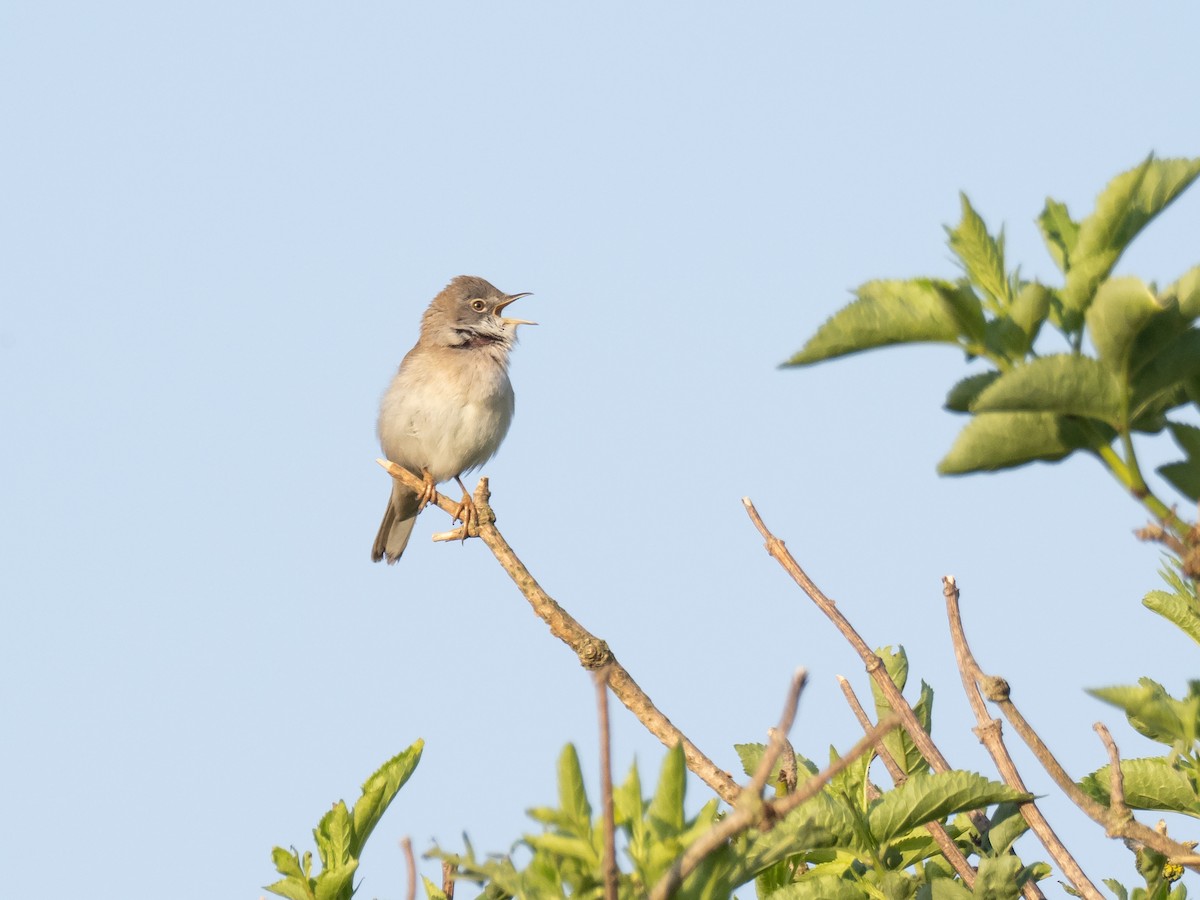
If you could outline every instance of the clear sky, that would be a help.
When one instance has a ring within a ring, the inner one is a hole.
[[[973,645],[1079,777],[1105,762],[1091,723],[1106,720],[1129,757],[1154,751],[1084,688],[1156,677],[1178,692],[1197,672],[1195,647],[1138,603],[1156,584],[1157,553],[1130,537],[1144,515],[1087,459],[988,477],[940,480],[933,469],[962,423],[939,406],[965,367],[949,348],[905,348],[792,372],[776,368],[867,278],[955,273],[942,234],[964,188],[1028,275],[1055,277],[1032,220],[1050,193],[1082,215],[1109,177],[1146,157],[1200,154],[1195,48],[1200,8],[1186,3],[827,4],[775,3],[72,3],[44,0],[0,9],[0,470],[0,670],[4,893],[12,897],[255,898],[273,878],[272,845],[310,847],[315,820],[387,758],[423,736],[425,759],[376,832],[361,869],[362,897],[400,898],[404,871],[396,840],[499,852],[533,826],[522,810],[554,801],[554,762],[564,742],[576,742],[596,790],[592,685],[569,651],[550,637],[481,544],[430,544],[447,517],[428,511],[396,568],[368,562],[389,482],[374,461],[376,405],[429,300],[454,274],[480,274],[508,292],[533,291],[513,365],[517,419],[489,474],[501,529],[547,590],[610,646],[663,710],[719,763],[737,771],[733,743],[765,739],[795,665],[812,671],[792,740],[809,757],[859,737],[833,676],[867,687],[860,662],[766,555],[739,502],[745,494],[873,645],[900,644],[936,692],[934,736],[955,765],[991,772],[972,734],[941,611],[940,576],[957,575]],[[1146,231],[1120,269],[1167,282],[1200,260],[1200,188]],[[1135,878],[1128,853],[1053,797],[1044,808],[1093,877]],[[614,713],[617,777],[637,758],[650,781],[663,751],[624,710]],[[1054,795],[1050,781],[1018,752],[1033,790]]]

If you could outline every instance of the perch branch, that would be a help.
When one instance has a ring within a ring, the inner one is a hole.
[[[474,493],[474,500],[478,513],[478,525],[471,529],[468,536],[478,536],[488,547],[529,603],[536,615],[544,621],[553,635],[569,646],[585,669],[596,670],[607,667],[607,682],[614,695],[657,738],[667,747],[682,746],[688,768],[728,803],[734,804],[740,791],[736,782],[710,759],[658,709],[629,673],[618,661],[606,643],[589,632],[541,588],[495,526],[495,516],[490,505],[490,494],[487,478],[481,478]],[[392,476],[414,490],[419,490],[423,484],[421,479],[399,466],[386,460],[376,460]],[[460,505],[437,493],[435,504],[452,515]],[[462,536],[461,528],[452,533],[457,538]]]

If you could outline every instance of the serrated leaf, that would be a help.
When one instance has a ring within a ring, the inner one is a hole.
[[[980,860],[972,896],[977,900],[1015,900],[1021,896],[1023,886],[1029,879],[1031,873],[1014,854],[995,857],[985,857]]]
[[[581,835],[590,833],[592,811],[587,796],[582,772],[577,752],[572,744],[567,743],[560,755],[558,763],[558,778],[559,808],[566,821],[572,823],[574,832]]]
[[[322,817],[314,833],[323,868],[327,871],[345,864],[351,859],[352,827],[350,814],[344,802],[340,800]]]
[[[1200,428],[1184,423],[1173,422],[1168,425],[1172,435],[1179,447],[1190,457],[1200,457]]]
[[[960,432],[950,450],[938,465],[938,473],[945,475],[957,475],[1015,467],[1035,461],[1057,461],[1079,448],[1064,431],[1062,419],[1050,413],[1011,413],[987,413],[974,416]]]
[[[1200,266],[1196,266],[1187,272],[1165,290],[1162,296],[1175,300],[1182,315],[1189,320],[1200,317]]]
[[[549,832],[538,835],[527,835],[524,839],[527,844],[536,849],[583,862],[590,866],[599,865],[600,859],[590,841],[580,837],[566,835],[558,833]]]
[[[962,312],[929,280],[873,281],[860,286],[856,291],[857,299],[831,316],[801,350],[786,361],[785,366],[800,366],[892,344],[925,342],[958,343],[962,328],[960,324]]]
[[[315,900],[315,896],[306,880],[293,877],[288,877],[265,887],[267,891],[292,900]]]
[[[1089,689],[1087,692],[1098,699],[1122,709],[1131,725],[1141,734],[1151,739],[1170,746],[1181,740],[1190,740],[1191,729],[1180,718],[1181,704],[1169,696],[1163,686],[1148,678],[1142,677],[1137,686],[1116,686],[1107,688]]]
[[[639,773],[635,762],[631,767],[630,771],[624,782],[618,787],[614,789],[613,797],[614,801],[614,817],[617,825],[636,822],[640,822],[643,812],[643,804]]]
[[[965,193],[960,193],[962,215],[959,225],[953,229],[947,228],[950,248],[958,258],[972,283],[993,301],[995,310],[1006,308],[1011,300],[1004,262],[1003,241],[1003,230],[997,239],[990,235],[983,220],[974,209]]]
[[[1138,335],[1155,316],[1162,312],[1163,308],[1145,283],[1134,277],[1110,278],[1100,285],[1085,318],[1093,341],[1102,360],[1112,372],[1120,374],[1128,370],[1131,350]]]
[[[1129,900],[1128,891],[1124,886],[1114,879],[1104,879],[1103,882],[1114,894],[1117,900]]]
[[[1032,346],[1049,313],[1054,295],[1050,289],[1035,281],[1024,285],[1017,294],[1009,311],[1009,317],[1027,336],[1027,346]]]
[[[1164,591],[1152,591],[1147,594],[1142,601],[1145,606],[1173,623],[1196,642],[1200,644],[1200,612],[1192,598]]]
[[[1173,812],[1200,818],[1200,798],[1187,775],[1175,768],[1163,757],[1121,760],[1126,805],[1134,809]],[[1111,766],[1105,766],[1081,780],[1080,788],[1091,797],[1106,805],[1110,804]]]
[[[895,729],[883,737],[883,745],[907,775],[928,770],[928,765],[905,729]],[[899,690],[903,691],[908,679],[909,669],[906,652],[903,647],[884,647],[876,650],[876,654],[883,661],[885,669]],[[928,731],[932,702],[932,690],[922,681],[920,698],[913,708],[922,724]],[[873,679],[871,688],[877,720],[882,721],[893,712],[892,706]]]
[[[350,900],[352,893],[352,882],[353,876],[358,866],[358,860],[351,860],[345,865],[338,868],[325,870],[316,878],[315,900]]]
[[[667,754],[664,759],[655,793],[647,811],[647,818],[652,824],[666,826],[670,835],[678,834],[684,827],[684,804],[686,768],[681,744],[676,744]]]
[[[1159,475],[1181,494],[1194,502],[1200,502],[1200,461],[1190,460],[1189,461],[1166,464],[1155,469]]]
[[[837,876],[818,873],[811,873],[801,877],[796,881],[770,894],[771,900],[861,900],[872,895],[862,887],[856,886],[855,882]]]
[[[306,875],[302,868],[297,854],[294,850],[290,851],[277,846],[272,849],[272,859],[278,872],[282,875],[305,879]]]
[[[1063,301],[1068,310],[1082,314],[1090,303],[1098,286],[1108,277],[1124,250],[1145,225],[1163,210],[1200,175],[1200,159],[1177,159],[1157,160],[1151,155],[1141,165],[1119,175],[1110,182],[1097,198],[1095,211],[1080,223],[1077,239],[1062,294]]]
[[[931,880],[917,891],[915,900],[971,900],[975,896],[962,883],[946,878],[937,878]]]
[[[1118,429],[1122,424],[1121,382],[1101,363],[1089,357],[1066,353],[1039,358],[1003,374],[979,394],[972,408],[974,412],[1034,412],[1099,419]]]
[[[884,843],[930,821],[939,821],[947,816],[1005,801],[1017,802],[1031,799],[1031,795],[1018,792],[1001,783],[991,781],[979,774],[963,771],[916,775],[887,793],[873,805],[868,814],[870,831],[880,843]]]
[[[354,858],[360,857],[366,841],[401,788],[412,775],[420,760],[423,751],[424,741],[420,738],[409,747],[387,761],[367,779],[362,788],[362,795],[352,810],[352,841],[349,851]]]
[[[1134,349],[1132,362],[1136,373],[1133,383],[1133,407],[1139,411],[1166,402],[1168,409],[1188,402],[1185,387],[1187,380],[1200,374],[1200,330],[1189,328],[1156,345],[1146,347],[1140,339]]]
[[[991,850],[994,855],[1008,852],[1014,842],[1029,829],[1029,825],[1021,814],[1019,805],[1014,803],[1000,803],[990,818],[987,837]]]
[[[1002,374],[997,371],[988,371],[966,377],[955,384],[948,393],[944,405],[945,410],[956,412],[968,412],[971,405],[982,391]]]
[[[1058,268],[1064,273],[1068,272],[1078,238],[1079,226],[1070,216],[1065,205],[1048,197],[1044,208],[1037,221],[1047,247]]]

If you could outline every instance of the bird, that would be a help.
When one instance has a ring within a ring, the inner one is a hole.
[[[436,485],[454,478],[465,494],[455,517],[467,524],[476,510],[459,476],[484,464],[495,455],[510,427],[516,401],[508,373],[509,354],[516,342],[517,326],[537,323],[501,315],[510,304],[530,293],[505,294],[481,277],[463,275],[453,278],[433,300],[422,316],[419,339],[403,359],[381,401],[376,431],[385,457],[424,479],[424,489],[418,493],[396,479],[372,551],[372,561],[398,562],[409,540],[418,513],[436,497]]]

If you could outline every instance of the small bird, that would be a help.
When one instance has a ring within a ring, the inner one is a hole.
[[[372,560],[394,564],[402,555],[420,510],[434,499],[437,484],[454,478],[465,493],[457,517],[466,521],[474,514],[474,505],[459,476],[484,464],[496,453],[509,428],[514,410],[514,394],[507,372],[509,354],[516,341],[516,326],[537,323],[500,315],[509,304],[529,293],[504,294],[484,279],[472,276],[457,276],[434,299],[423,315],[419,339],[403,360],[381,402],[377,430],[384,456],[425,480],[424,491],[415,492],[396,480],[372,551]]]

